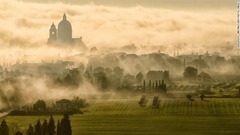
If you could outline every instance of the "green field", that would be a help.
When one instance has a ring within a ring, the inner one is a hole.
[[[71,120],[73,135],[97,135],[116,134],[123,135],[121,134],[148,135],[223,135],[227,134],[235,135],[240,134],[240,99],[234,98],[230,99],[207,99],[209,102],[202,101],[197,99],[196,101],[192,102],[182,98],[180,99],[162,99],[161,104],[159,109],[151,108],[151,100],[149,100],[149,104],[145,107],[140,107],[138,104],[138,99],[134,100],[123,99],[105,100],[89,100],[90,106],[84,109],[85,114],[71,115]],[[24,132],[30,123],[35,124],[37,119],[49,119],[49,116],[7,116],[5,118],[9,126],[16,125]],[[55,122],[63,116],[54,116]]]

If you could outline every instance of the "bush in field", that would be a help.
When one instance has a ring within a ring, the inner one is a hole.
[[[159,108],[160,104],[160,101],[158,96],[155,96],[152,103],[152,107],[157,108]]]
[[[147,100],[146,99],[145,95],[143,95],[140,100],[139,103],[140,106],[145,107],[146,105]]]
[[[191,101],[195,101],[192,97],[192,95],[188,94],[187,93],[186,98]]]

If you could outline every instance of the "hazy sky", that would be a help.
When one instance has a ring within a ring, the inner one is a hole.
[[[236,1],[234,0],[21,0],[24,1],[39,2],[43,3],[47,3],[62,2],[72,4],[85,4],[93,2],[97,4],[105,5],[124,6],[128,6],[126,7],[132,6],[139,5],[151,7],[163,7],[168,8],[166,7],[175,8],[232,8],[236,7]]]
[[[77,3],[77,1],[84,4],[70,4],[59,2],[52,0],[44,0],[48,4],[43,4],[43,0],[0,0],[0,54],[5,55],[11,53],[11,55],[41,55],[52,54],[56,55],[60,52],[50,48],[46,43],[48,39],[50,26],[53,22],[57,25],[62,19],[63,12],[66,12],[68,19],[72,24],[74,38],[82,36],[84,41],[89,48],[94,47],[100,48],[103,47],[115,47],[115,48],[134,43],[139,47],[143,45],[149,45],[158,46],[163,52],[173,54],[173,51],[186,52],[198,51],[203,53],[207,51],[225,51],[221,48],[232,48],[236,47],[236,19],[237,15],[234,0],[213,0],[187,0],[180,0],[176,3],[172,0],[168,0],[167,3],[162,0],[151,0],[151,2],[145,2],[148,0],[122,0],[119,2],[116,0],[97,0],[94,2],[100,4],[93,4],[89,1],[83,0],[65,0],[69,3]],[[14,50],[8,51],[10,47]],[[65,51],[62,53],[71,54]],[[127,4],[127,8],[122,6]]]

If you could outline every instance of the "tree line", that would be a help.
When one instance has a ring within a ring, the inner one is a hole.
[[[48,122],[45,118],[42,124],[40,120],[36,121],[38,122],[33,126],[34,125],[30,124],[27,130],[26,135],[72,135],[71,122],[69,118],[69,115],[66,113],[60,121],[58,119],[57,126],[55,126],[55,121],[51,115],[49,120]],[[0,127],[0,135],[9,135],[10,131],[10,129],[8,126],[6,121],[4,120],[2,120]],[[24,135],[23,132],[18,131],[14,134],[17,135]]]

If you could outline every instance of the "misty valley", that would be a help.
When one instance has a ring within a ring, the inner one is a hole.
[[[0,131],[0,135],[134,135],[235,135],[240,134],[240,54],[236,44],[240,45],[239,26],[235,27],[239,9],[236,15],[235,9],[240,5],[228,0],[215,1],[199,0],[145,1],[133,0],[129,1],[103,0],[0,0]]]
[[[45,117],[53,115],[60,120],[60,116],[66,113],[69,114],[73,124],[72,130],[73,134],[87,134],[93,132],[93,134],[101,134],[104,130],[98,132],[78,127],[79,123],[74,122],[75,119],[81,119],[88,120],[89,116],[99,117],[103,114],[103,118],[121,115],[124,117],[139,117],[152,114],[158,117],[168,117],[172,116],[176,117],[193,116],[208,116],[217,115],[217,116],[233,114],[237,116],[240,112],[239,100],[240,92],[239,79],[240,79],[238,71],[240,63],[240,56],[236,55],[227,58],[218,54],[210,54],[206,53],[202,55],[196,54],[176,54],[172,56],[158,52],[154,52],[146,54],[140,54],[120,52],[114,52],[106,54],[101,53],[96,50],[88,55],[88,64],[80,62],[71,61],[66,58],[61,59],[52,62],[30,63],[23,61],[11,65],[5,64],[1,66],[1,111],[4,119],[9,120],[12,127],[8,129],[13,133],[17,129],[27,133],[29,124],[34,125],[34,121],[38,119],[40,124],[44,121]],[[21,117],[29,119],[26,123],[12,125],[15,118]],[[72,56],[76,59],[83,56]],[[147,128],[146,132],[151,133]],[[119,131],[120,135],[123,132]],[[156,134],[158,134],[156,127]]]

